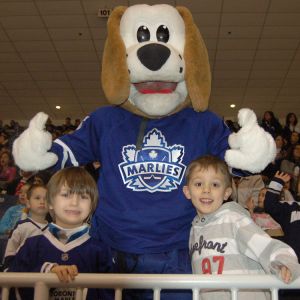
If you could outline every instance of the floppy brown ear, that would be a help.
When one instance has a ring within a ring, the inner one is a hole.
[[[102,87],[105,95],[108,101],[112,104],[120,104],[127,100],[129,96],[130,83],[126,59],[126,49],[120,34],[120,21],[127,7],[123,6],[117,6],[113,11],[110,16],[108,20],[107,31],[107,38],[105,43],[102,61],[102,74],[101,72]]]
[[[197,111],[203,111],[207,108],[210,95],[211,87],[211,75],[208,55],[206,47],[201,35],[195,23],[194,23],[192,15],[188,9],[184,7],[175,7],[178,11],[183,19],[185,24],[185,40],[184,57],[186,66],[185,79],[188,92],[193,108]]]

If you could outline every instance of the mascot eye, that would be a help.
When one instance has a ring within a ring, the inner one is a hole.
[[[167,43],[169,39],[169,31],[167,26],[163,25],[162,25],[160,26],[159,26],[157,30],[156,35],[158,41],[161,42]]]
[[[145,42],[150,40],[150,33],[149,29],[145,26],[140,26],[138,29],[137,34],[137,38],[138,42]]]

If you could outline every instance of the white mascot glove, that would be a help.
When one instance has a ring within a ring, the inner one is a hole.
[[[57,156],[53,153],[47,152],[51,147],[52,141],[52,137],[50,133],[44,130],[45,124],[48,118],[48,115],[42,112],[37,113],[30,122],[28,128],[14,141],[13,146],[13,154],[15,162],[22,170],[27,171],[34,171],[43,170],[48,168],[54,165],[58,160]]]
[[[250,109],[244,108],[239,111],[238,116],[238,122],[241,128],[237,133],[233,133],[228,137],[228,142],[231,149],[227,150],[225,154],[225,160],[230,167],[248,171],[255,173],[261,172],[269,163],[273,161],[276,155],[276,147],[274,139],[270,134],[263,130],[263,128],[258,125],[255,113]]]

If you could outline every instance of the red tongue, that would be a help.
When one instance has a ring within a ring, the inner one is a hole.
[[[154,81],[150,81],[148,82],[134,83],[135,88],[141,93],[144,94],[151,94],[158,93],[165,94],[172,93],[176,88],[178,83],[172,82]]]

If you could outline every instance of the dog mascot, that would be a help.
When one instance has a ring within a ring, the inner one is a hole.
[[[55,166],[56,169],[71,166],[83,165],[98,160],[101,164],[99,182],[100,201],[92,222],[92,233],[109,244],[112,249],[114,272],[129,273],[191,273],[188,251],[189,231],[195,212],[190,202],[185,199],[182,191],[185,170],[190,161],[201,155],[210,154],[225,158],[230,167],[255,172],[261,171],[275,157],[275,145],[273,139],[258,126],[255,114],[250,109],[243,109],[239,112],[240,132],[230,136],[229,130],[222,120],[207,109],[211,86],[211,76],[206,47],[189,11],[185,8],[160,4],[151,6],[141,5],[115,8],[108,21],[108,34],[104,50],[102,70],[102,86],[108,101],[113,105],[98,109],[85,118],[79,129],[52,142],[51,135],[43,129],[48,116],[40,112],[31,120],[28,128],[14,143],[13,152],[16,163],[24,170],[38,170]],[[191,299],[191,293],[162,291],[160,299]],[[152,299],[152,293],[127,291],[122,299]]]

